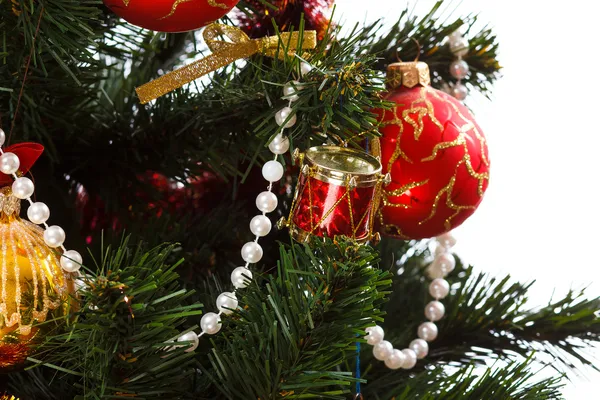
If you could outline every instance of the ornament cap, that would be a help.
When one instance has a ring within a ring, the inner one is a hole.
[[[423,86],[430,86],[430,73],[428,65],[423,62],[418,61],[416,62],[399,62],[390,64],[387,68],[386,85],[388,89],[395,89],[403,86],[409,88],[414,87],[418,85]]]
[[[10,187],[5,186],[0,188],[0,219],[10,216],[18,216],[20,211],[20,199],[12,195],[12,191]]]

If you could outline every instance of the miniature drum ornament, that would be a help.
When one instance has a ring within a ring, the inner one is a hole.
[[[382,167],[377,158],[360,151],[344,147],[330,146],[311,147],[306,153],[296,153],[295,157],[300,161],[301,171],[293,202],[288,220],[282,222],[290,227],[291,237],[300,242],[306,242],[311,235],[333,237],[339,234],[360,242],[368,241],[373,235],[373,222],[375,209],[378,204],[382,185],[385,179],[381,174]]]

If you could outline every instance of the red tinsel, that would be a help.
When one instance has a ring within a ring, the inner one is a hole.
[[[330,22],[331,7],[333,6],[334,0],[314,0],[310,1],[292,0],[271,0],[270,3],[278,8],[276,10],[266,7],[256,0],[250,0],[246,2],[255,10],[254,15],[250,16],[240,13],[238,14],[239,26],[245,32],[252,38],[258,38],[275,34],[272,21],[273,18],[281,31],[289,30],[292,25],[296,29],[299,27],[302,14],[304,14],[304,24],[306,30],[316,30],[319,38],[322,39]]]
[[[186,185],[166,177],[159,173],[150,171],[139,177],[140,180],[151,185],[159,193],[158,197],[151,198],[148,194],[139,191],[136,195],[136,202],[141,203],[146,202],[147,206],[143,216],[130,216],[134,219],[154,217],[159,217],[165,213],[180,215],[192,212],[196,214],[202,214],[213,208],[218,201],[217,198],[224,183],[216,175],[208,171],[189,179]],[[128,224],[112,213],[108,213],[102,199],[95,195],[91,196],[84,187],[79,187],[76,204],[81,214],[82,234],[86,236],[86,242],[91,243],[93,233],[106,229],[118,231]],[[122,208],[132,210],[131,201],[124,198]]]
[[[24,363],[30,351],[30,345],[23,343],[18,343],[10,344],[0,343],[0,370],[10,369],[20,365]]]

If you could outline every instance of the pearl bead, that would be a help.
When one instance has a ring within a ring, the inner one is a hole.
[[[0,146],[4,145],[6,138],[5,132],[0,128]]]
[[[450,253],[446,252],[436,255],[432,263],[432,267],[440,271],[444,276],[448,274],[454,270],[456,263],[454,256]],[[440,278],[437,275],[436,278]]]
[[[262,174],[264,179],[270,182],[274,182],[278,181],[282,178],[284,171],[283,166],[278,161],[273,160],[266,162],[262,168]]]
[[[409,343],[409,348],[414,351],[418,359],[422,359],[426,357],[429,349],[426,341],[422,339],[415,339]]]
[[[12,187],[12,192],[14,196],[20,199],[25,199],[29,197],[33,194],[34,190],[34,185],[30,178],[24,177],[19,177],[13,182]]]
[[[272,227],[271,220],[270,222],[269,218],[263,215],[258,215],[253,217],[250,223],[250,230],[254,235],[262,237],[267,235],[270,231]]]
[[[391,356],[394,350],[392,344],[388,341],[383,340],[375,345],[373,349],[373,354],[375,358],[381,361],[385,360]]]
[[[238,305],[238,301],[235,295],[235,293],[231,292],[223,292],[217,297],[216,302],[217,307],[223,314],[228,315],[233,313],[235,309],[237,309]]]
[[[246,288],[253,277],[252,272],[248,269],[244,267],[238,267],[232,271],[231,278],[232,283],[236,289]]]
[[[412,369],[416,364],[417,360],[417,356],[415,352],[411,349],[403,349],[402,352],[405,358],[402,367],[404,369]]]
[[[451,95],[460,101],[465,100],[468,94],[468,90],[466,86],[459,82],[458,82],[452,87],[451,91]]]
[[[367,343],[371,345],[375,345],[379,343],[383,340],[384,336],[384,330],[379,326],[372,326],[374,327],[369,327],[364,330],[367,332],[367,336],[365,336]]]
[[[463,37],[463,35],[460,30],[461,29],[458,29],[449,34],[449,39],[459,39]]]
[[[417,330],[418,337],[426,341],[430,342],[436,339],[438,334],[438,329],[436,325],[432,322],[425,322],[420,324]]]
[[[437,301],[430,301],[425,307],[425,314],[426,318],[433,322],[438,321],[444,316],[445,312],[445,307],[441,302]]]
[[[448,295],[449,291],[449,283],[444,279],[440,278],[436,278],[430,283],[429,288],[429,292],[432,297],[436,299],[443,299]]]
[[[0,156],[0,171],[5,174],[9,175],[15,173],[18,169],[20,165],[20,161],[17,155],[11,152],[6,152]]]
[[[81,267],[82,261],[82,257],[79,252],[73,250],[69,250],[64,252],[60,259],[60,263],[63,270],[67,272],[73,272],[78,271]]]
[[[307,74],[313,69],[311,65],[308,63],[303,61],[303,62],[300,63],[300,75],[303,77]]]
[[[460,59],[455,61],[451,63],[450,68],[450,73],[454,78],[459,79],[464,79],[469,73],[469,66],[464,60]]]
[[[200,326],[203,331],[208,334],[215,334],[220,331],[221,327],[221,319],[219,315],[213,312],[209,312],[204,315],[201,319]]]
[[[177,338],[178,343],[179,342],[191,342],[187,344],[189,347],[184,351],[187,352],[191,352],[195,350],[198,346],[199,344],[199,340],[198,336],[195,332],[191,331],[184,334]]]
[[[456,243],[456,240],[450,231],[436,237],[436,241],[443,246],[448,249],[452,248]]]
[[[42,202],[35,202],[29,206],[27,212],[27,216],[30,221],[35,224],[41,224],[47,221],[50,215],[50,211],[46,204]]]
[[[278,200],[275,194],[269,191],[263,191],[257,196],[256,201],[256,205],[258,209],[262,212],[268,213],[273,211],[277,208]]]
[[[467,38],[461,37],[454,37],[449,40],[449,44],[450,50],[455,56],[459,57],[463,57],[467,55],[469,51],[469,43]]]
[[[272,153],[280,155],[280,154],[284,154],[289,150],[290,144],[289,140],[287,137],[283,137],[280,133],[271,141],[269,145],[269,149]]]
[[[258,243],[254,242],[248,242],[242,247],[241,254],[243,260],[249,263],[254,263],[258,262],[262,258],[263,252],[262,247]]]
[[[434,260],[431,265],[427,268],[427,272],[431,279],[435,279],[442,278],[446,277],[449,273],[453,271],[455,267],[455,260],[451,253],[446,252],[440,253],[435,256]]]
[[[292,114],[293,110],[289,107],[285,106],[287,107],[284,107],[275,114],[275,119],[277,124],[280,126],[284,125],[285,128],[289,128],[293,126],[296,122],[297,118],[295,114]],[[291,113],[292,115],[285,125],[283,124]]]
[[[54,248],[58,247],[62,245],[66,237],[64,230],[60,226],[54,225],[49,227],[45,230],[43,235],[45,243],[50,247]]]
[[[283,88],[283,94],[285,99],[288,100],[292,101],[296,101],[300,98],[297,94],[301,89],[300,82],[296,81],[291,81],[287,83],[286,83]]]
[[[397,369],[401,368],[405,361],[405,355],[400,350],[394,349],[391,356],[389,357],[385,360],[385,364],[388,368],[393,369]]]

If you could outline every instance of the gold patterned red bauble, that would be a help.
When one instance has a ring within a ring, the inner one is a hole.
[[[53,319],[59,320],[59,316],[67,312],[69,293],[73,293],[74,287],[69,275],[60,266],[59,253],[45,244],[41,227],[19,218],[20,200],[13,196],[9,187],[1,187],[0,192],[0,363],[0,371],[10,370],[23,364],[26,358],[33,353],[37,344],[41,342],[48,326],[37,326],[45,321]]]
[[[387,78],[388,93],[385,98],[395,104],[394,108],[375,110],[381,122],[380,128],[381,158],[383,173],[391,173],[391,184],[384,188],[381,206],[378,212],[378,229],[383,234],[403,239],[421,239],[439,235],[460,225],[477,209],[488,185],[490,164],[486,140],[480,128],[467,108],[453,97],[430,86],[429,66],[422,62],[393,63],[388,67]]]
[[[105,5],[119,16],[132,24],[147,29],[164,32],[183,32],[198,29],[224,16],[237,4],[240,0],[103,0]]]

